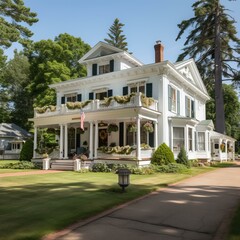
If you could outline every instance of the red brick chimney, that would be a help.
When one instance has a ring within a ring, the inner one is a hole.
[[[164,55],[163,57],[164,51],[164,46],[162,45],[160,40],[158,40],[154,46],[155,52],[155,63],[162,62],[164,59]]]

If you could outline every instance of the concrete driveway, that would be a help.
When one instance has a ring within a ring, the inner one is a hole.
[[[191,178],[147,196],[133,203],[127,204],[124,207],[118,208],[110,212],[106,212],[101,215],[83,222],[57,233],[48,236],[43,239],[48,240],[53,239],[76,240],[136,240],[208,240],[212,239],[219,240],[224,239],[230,218],[240,201],[240,166],[238,165],[229,168],[225,168],[204,174]]]

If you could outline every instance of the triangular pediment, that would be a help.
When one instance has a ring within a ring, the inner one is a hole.
[[[203,92],[206,94],[208,94],[206,88],[200,75],[197,67],[194,60],[192,59],[188,59],[190,60],[187,60],[175,63],[174,65],[177,70],[191,83],[195,85],[197,87]]]
[[[88,52],[79,60],[80,63],[84,63],[82,62],[92,59],[106,56],[118,53],[123,52],[123,50],[116,47],[115,47],[103,42],[100,42],[97,44]]]

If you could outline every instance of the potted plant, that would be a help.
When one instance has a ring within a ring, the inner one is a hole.
[[[143,128],[145,132],[149,132],[152,133],[154,131],[153,126],[154,125],[150,122],[145,122],[147,123],[143,124]]]
[[[131,132],[136,132],[137,131],[137,127],[136,123],[130,123],[128,126],[128,131]]]
[[[107,132],[109,133],[113,132],[117,132],[118,130],[118,126],[117,125],[113,123],[114,124],[109,124],[107,128]]]

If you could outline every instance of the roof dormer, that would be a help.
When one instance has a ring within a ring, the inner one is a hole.
[[[79,63],[87,66],[87,68],[88,76],[92,76],[102,74],[113,72],[135,67],[142,66],[143,64],[129,53],[123,50],[103,42],[100,42],[97,44],[87,53],[79,60]]]

